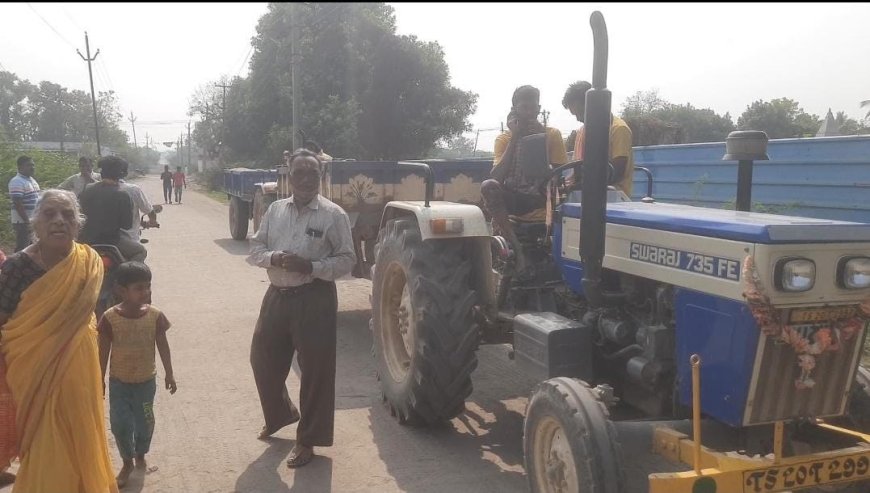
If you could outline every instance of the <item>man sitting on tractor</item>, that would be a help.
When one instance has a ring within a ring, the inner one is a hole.
[[[516,270],[520,278],[528,277],[526,259],[508,217],[513,216],[522,221],[544,221],[546,214],[546,196],[541,190],[542,183],[528,177],[518,165],[519,143],[522,138],[536,134],[546,133],[547,159],[549,166],[567,164],[567,155],[561,133],[558,129],[546,127],[537,120],[540,110],[540,91],[534,87],[527,85],[515,89],[512,98],[512,108],[508,118],[508,131],[498,136],[494,145],[494,161],[490,179],[484,181],[481,186],[481,192],[486,206],[495,224],[510,243],[516,255]]]
[[[632,192],[634,165],[632,146],[632,131],[623,119],[611,114],[609,160],[615,170],[610,183],[630,197]],[[569,110],[580,123],[584,122],[585,106],[585,95],[592,85],[586,81],[577,81],[568,87],[562,101],[563,107]],[[574,149],[574,161],[583,160],[583,148],[585,136],[585,125],[577,131]],[[568,182],[572,182],[573,173],[569,171]]]

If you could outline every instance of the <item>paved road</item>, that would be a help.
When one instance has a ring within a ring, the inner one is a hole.
[[[284,429],[269,443],[254,438],[262,425],[262,416],[249,363],[249,346],[260,303],[267,286],[265,271],[245,264],[248,243],[230,240],[226,206],[188,189],[182,205],[166,205],[159,230],[148,230],[149,264],[154,271],[153,301],[174,323],[169,335],[179,390],[173,397],[161,388],[155,405],[157,424],[151,457],[158,470],[124,491],[170,492],[403,491],[423,492],[464,491],[526,491],[522,460],[522,419],[528,393],[536,382],[525,379],[514,369],[504,347],[486,347],[480,352],[481,364],[475,376],[475,390],[466,414],[438,430],[419,430],[399,426],[382,405],[373,366],[369,326],[369,281],[350,278],[339,282],[339,317],[335,447],[317,449],[319,457],[298,472],[288,469],[283,463],[293,445],[295,426]],[[153,200],[162,197],[159,180],[151,175],[138,182]],[[292,397],[298,395],[298,377],[292,374],[288,381]]]
[[[481,347],[479,367],[474,375],[475,389],[464,414],[438,429],[414,429],[398,425],[383,406],[374,373],[368,324],[370,282],[353,278],[339,281],[339,317],[335,447],[318,449],[314,462],[294,472],[283,464],[292,447],[296,427],[287,427],[266,443],[255,438],[263,422],[249,361],[249,346],[260,303],[267,286],[265,271],[245,264],[248,244],[229,239],[226,205],[188,189],[182,205],[166,205],[160,220],[162,228],[144,233],[150,241],[148,262],[154,272],[153,301],[173,323],[169,336],[179,391],[173,396],[159,387],[155,410],[157,425],[149,461],[160,469],[144,477],[133,477],[125,492],[392,492],[515,492],[528,491],[522,461],[522,424],[527,395],[536,383],[515,370],[504,346]],[[150,176],[137,181],[153,200],[163,198],[158,178]],[[642,446],[641,432],[623,436],[628,455],[636,455]],[[632,470],[629,492],[645,491],[643,470]],[[298,377],[291,374],[289,382],[292,397],[298,395]],[[117,469],[119,460],[111,434],[110,447]]]

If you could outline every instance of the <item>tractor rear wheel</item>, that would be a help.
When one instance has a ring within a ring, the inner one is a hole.
[[[230,199],[229,210],[229,222],[231,235],[233,239],[240,241],[245,240],[247,236],[249,219],[250,213],[249,208],[249,204],[238,197],[234,196]]]
[[[253,212],[252,216],[253,226],[253,231],[255,234],[258,230],[264,213],[267,206],[265,203],[264,195],[262,190],[258,189],[255,192],[253,202]]]
[[[418,426],[430,425],[451,419],[464,411],[464,401],[472,392],[471,374],[477,365],[478,331],[471,314],[477,296],[470,283],[471,271],[471,256],[463,240],[438,240],[423,242],[415,218],[400,218],[389,221],[380,233],[372,283],[372,308],[373,354],[384,400],[400,423]]]
[[[621,448],[616,431],[605,405],[585,382],[567,377],[557,377],[541,383],[533,392],[526,410],[523,439],[524,459],[530,490],[535,493],[624,493],[626,489]]]

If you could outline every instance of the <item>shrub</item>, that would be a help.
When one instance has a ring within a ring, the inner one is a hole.
[[[4,252],[11,253],[14,249],[15,240],[11,225],[11,201],[8,194],[8,183],[17,173],[17,158],[21,155],[27,155],[33,158],[35,165],[34,177],[39,184],[41,191],[55,187],[66,178],[79,172],[78,167],[78,157],[66,154],[45,152],[37,150],[20,151],[12,144],[0,142],[0,181],[5,189],[0,195],[0,247]]]

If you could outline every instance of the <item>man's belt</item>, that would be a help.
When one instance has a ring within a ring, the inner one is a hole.
[[[327,282],[320,279],[315,279],[308,283],[297,286],[287,287],[282,287],[276,286],[272,283],[271,287],[283,295],[297,295],[307,291],[313,287],[326,283]]]

